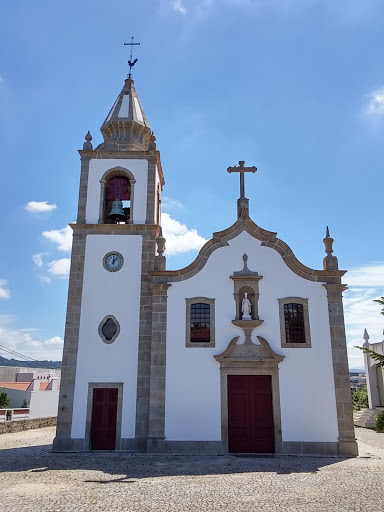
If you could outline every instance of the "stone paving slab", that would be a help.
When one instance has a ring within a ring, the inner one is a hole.
[[[33,512],[49,511],[92,512],[202,511],[261,512],[277,511],[298,512],[347,512],[378,510],[383,502],[384,488],[384,449],[367,444],[382,443],[384,435],[357,429],[357,438],[364,437],[364,448],[359,458],[347,459],[324,457],[303,457],[253,458],[229,456],[138,455],[107,453],[59,454],[50,451],[55,428],[0,435],[0,484],[1,491],[0,510],[7,512],[26,510]]]

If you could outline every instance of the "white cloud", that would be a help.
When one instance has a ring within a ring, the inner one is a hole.
[[[10,298],[10,291],[7,287],[7,281],[3,279],[0,279],[0,298]]]
[[[345,277],[346,281],[350,287],[382,287],[384,295],[384,262],[380,262],[369,265],[364,266],[357,268],[353,268],[349,270]]]
[[[164,237],[166,238],[166,255],[172,255],[187,252],[191,250],[199,250],[206,242],[206,240],[198,234],[196,229],[189,229],[187,226],[172,218],[166,213],[162,213],[162,225]]]
[[[182,203],[177,200],[166,197],[163,196],[162,201],[162,208],[163,210],[167,210],[182,209],[183,207]]]
[[[52,281],[50,277],[46,275],[42,274],[44,275],[39,275],[38,278],[39,279],[41,283],[46,284],[51,284]]]
[[[361,0],[336,0],[338,1],[324,0],[170,0],[168,5],[175,11],[185,16],[187,14],[189,19],[193,20],[198,19],[202,20],[216,15],[217,11],[227,9],[233,9],[245,12],[247,16],[254,16],[258,17],[273,13],[274,16],[291,17],[302,16],[305,11],[315,11],[317,15],[320,13],[327,18],[343,26],[347,27],[369,23],[373,17],[377,16],[378,11],[381,7],[382,0],[370,0],[368,3]]]
[[[0,326],[11,324],[15,321],[16,317],[14,314],[0,314]]]
[[[43,341],[35,340],[31,334],[24,329],[13,329],[6,327],[0,326],[0,345],[12,350],[16,351],[24,355],[40,360],[62,360],[62,354],[63,340],[58,336]],[[0,354],[4,357],[8,358],[21,359],[17,355],[13,355],[4,351],[0,351]]]
[[[62,259],[51,261],[48,265],[48,271],[52,274],[59,277],[66,277],[69,275],[70,267],[70,258],[62,258]]]
[[[352,269],[345,275],[345,280],[348,284],[349,288],[344,294],[344,305],[349,363],[351,368],[364,368],[363,352],[353,347],[360,346],[364,343],[363,336],[365,327],[370,334],[372,343],[382,341],[382,334],[384,323],[384,317],[380,313],[381,310],[380,305],[372,301],[384,295],[384,263],[377,263]]]
[[[59,230],[45,231],[42,233],[44,237],[58,244],[58,249],[64,251],[71,251],[72,243],[72,230],[69,225],[64,228]]]
[[[5,81],[4,76],[3,78],[2,74],[0,74],[0,84],[4,83]]]
[[[34,263],[38,268],[42,267],[43,263],[42,256],[44,253],[37,253],[39,254],[32,255],[32,258]]]
[[[34,201],[30,201],[25,205],[25,209],[30,212],[33,213],[37,213],[48,212],[52,211],[56,209],[56,204],[48,204],[48,202],[47,201],[39,202]]]
[[[377,89],[370,94],[369,101],[367,109],[367,113],[370,114],[375,114],[384,115],[384,87]]]
[[[174,10],[184,15],[187,13],[186,9],[183,3],[183,0],[173,0],[172,5]]]

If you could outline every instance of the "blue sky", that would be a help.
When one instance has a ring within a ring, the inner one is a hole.
[[[92,132],[94,146],[102,141],[99,129],[126,78],[129,51],[122,45],[133,37],[142,44],[134,50],[139,60],[134,69],[135,84],[148,119],[156,135],[165,175],[163,224],[168,234],[168,268],[177,268],[190,263],[204,240],[235,222],[238,177],[225,171],[240,160],[258,167],[258,173],[246,177],[246,191],[253,220],[262,227],[277,232],[305,265],[321,269],[324,253],[323,238],[329,225],[340,267],[350,271],[344,278],[350,289],[345,294],[348,346],[360,344],[365,326],[373,341],[382,341],[383,322],[373,298],[384,295],[384,259],[382,225],[384,142],[384,3],[380,0],[156,0],[60,2],[22,0],[4,3],[0,23],[0,139],[2,175],[0,277],[0,344],[37,358],[60,358],[65,319],[70,233],[66,226],[76,218],[80,166],[78,153],[88,129]],[[363,366],[360,352],[350,347],[350,365]]]

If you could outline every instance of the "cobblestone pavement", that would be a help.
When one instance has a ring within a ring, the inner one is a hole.
[[[137,455],[105,453],[67,454],[52,454],[50,450],[55,428],[46,428],[32,431],[0,435],[0,510],[6,512],[20,511],[37,512],[45,511],[96,512],[198,511],[265,512],[273,511],[298,512],[345,512],[381,510],[384,492],[384,435],[365,429],[357,429],[360,451],[359,458],[349,459],[312,457],[244,458],[226,455],[216,456]]]

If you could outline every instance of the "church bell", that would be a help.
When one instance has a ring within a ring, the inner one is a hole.
[[[111,212],[108,214],[108,218],[115,221],[116,222],[125,222],[126,220],[126,216],[123,210],[123,202],[116,198],[113,202]]]

